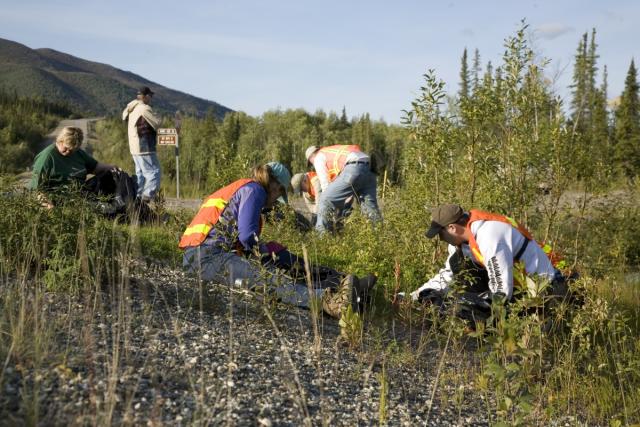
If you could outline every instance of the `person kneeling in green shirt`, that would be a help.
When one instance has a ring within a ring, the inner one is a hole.
[[[98,175],[118,168],[112,165],[98,162],[90,155],[80,148],[83,140],[83,131],[77,127],[64,127],[56,139],[55,143],[45,148],[35,158],[30,189],[38,191],[38,196],[44,207],[50,209],[54,206],[47,193],[58,192],[66,186],[75,184],[82,188],[84,184],[88,174]]]

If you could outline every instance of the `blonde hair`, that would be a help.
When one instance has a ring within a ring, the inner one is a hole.
[[[68,126],[64,127],[56,139],[56,143],[62,144],[64,146],[68,148],[74,149],[80,147],[83,141],[83,131],[77,127]]]
[[[272,174],[271,169],[267,164],[258,166],[253,169],[253,175],[252,179],[259,183],[264,188],[268,191],[269,183],[273,180],[277,180]]]

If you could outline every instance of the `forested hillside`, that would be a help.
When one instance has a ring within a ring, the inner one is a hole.
[[[172,114],[178,110],[198,117],[209,112],[221,119],[230,109],[220,104],[168,88],[128,71],[121,70],[106,64],[89,61],[50,49],[33,49],[10,40],[0,39],[0,89],[26,97],[42,97],[53,102],[63,102],[90,115],[116,114],[121,111],[126,103],[135,97],[137,89],[142,85],[151,87],[156,94],[155,101],[157,111]]]

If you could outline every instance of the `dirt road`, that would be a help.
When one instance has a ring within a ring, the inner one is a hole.
[[[68,126],[79,127],[83,131],[84,137],[84,144],[87,145],[95,137],[91,131],[90,123],[95,122],[102,118],[98,117],[96,118],[67,119],[59,122],[57,127],[51,132],[47,136],[42,142],[40,146],[40,150],[44,148],[50,144],[53,143],[56,137],[64,127]]]

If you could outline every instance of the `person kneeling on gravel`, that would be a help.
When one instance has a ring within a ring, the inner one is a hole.
[[[359,280],[353,275],[341,274],[325,267],[313,268],[313,295],[309,294],[308,286],[280,273],[282,269],[291,273],[304,271],[301,260],[276,242],[261,243],[259,238],[262,228],[262,211],[273,207],[278,199],[287,200],[287,190],[290,186],[291,175],[285,166],[276,161],[254,168],[252,179],[239,179],[206,197],[198,212],[184,232],[179,244],[180,248],[184,250],[183,265],[188,272],[196,274],[204,280],[217,282],[229,286],[243,286],[253,290],[263,289],[273,294],[282,302],[301,307],[311,307],[312,298],[322,299],[324,312],[337,319],[350,303],[357,310],[358,304],[375,284],[375,275]]]

